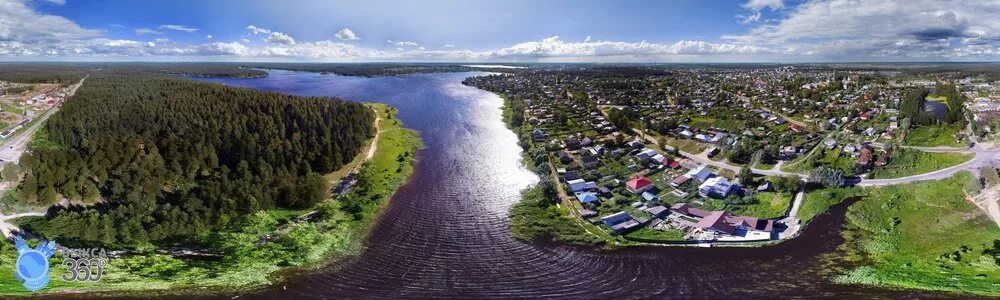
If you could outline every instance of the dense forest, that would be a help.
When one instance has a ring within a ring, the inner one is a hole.
[[[153,242],[182,241],[201,236],[229,224],[241,216],[264,209],[309,207],[327,196],[328,185],[320,175],[333,171],[352,160],[374,133],[374,113],[362,104],[321,97],[301,97],[236,88],[156,75],[100,75],[92,75],[75,95],[48,121],[32,143],[33,151],[21,161],[28,171],[18,188],[19,197],[40,204],[52,204],[65,197],[83,205],[50,210],[50,226],[39,229],[43,235],[60,239],[123,245],[141,245]]]

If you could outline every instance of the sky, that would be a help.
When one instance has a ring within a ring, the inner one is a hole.
[[[450,1],[438,0],[404,1],[368,0],[364,1],[158,0],[134,1],[104,0],[0,0],[0,61],[218,61],[445,62],[881,62],[904,61],[999,61],[1000,53],[1000,0],[904,0],[798,0],[622,1],[558,0]]]

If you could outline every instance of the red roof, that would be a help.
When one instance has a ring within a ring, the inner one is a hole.
[[[679,168],[680,164],[678,161],[672,161],[674,162],[669,163],[669,167],[673,169]]]
[[[652,184],[653,184],[653,182],[647,178],[643,176],[639,176],[641,177],[634,178],[626,182],[629,189],[634,190],[640,189]]]

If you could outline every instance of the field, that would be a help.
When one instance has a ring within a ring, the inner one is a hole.
[[[116,293],[155,293],[159,295],[175,293],[213,293],[248,289],[272,283],[280,278],[278,274],[288,271],[304,272],[324,266],[330,262],[358,253],[368,229],[390,197],[410,177],[415,152],[421,144],[416,132],[404,128],[395,116],[396,110],[384,105],[375,105],[382,115],[381,126],[382,130],[374,157],[360,169],[359,182],[364,182],[364,187],[357,186],[338,201],[323,201],[314,208],[320,214],[313,221],[297,218],[313,210],[290,210],[286,209],[261,211],[245,217],[229,230],[212,233],[202,245],[208,249],[198,249],[215,255],[206,259],[188,259],[157,253],[151,244],[149,250],[111,259],[99,283],[68,283],[60,278],[64,272],[59,254],[52,258],[49,286],[42,293],[105,291]],[[30,293],[20,285],[11,272],[0,272],[0,295],[26,295]],[[1,243],[0,248],[0,268],[12,270],[16,254],[11,243]],[[17,222],[34,226],[45,226],[45,220],[40,218]]]
[[[964,192],[975,192],[979,185],[967,171],[949,179],[896,186],[866,189],[868,195],[850,207],[847,214],[849,226],[845,236],[847,240],[844,247],[849,259],[864,263],[835,279],[837,283],[874,285],[914,289],[939,290],[986,296],[1000,296],[1000,289],[997,285],[1000,280],[1000,230],[977,208],[964,198]]]
[[[894,153],[889,164],[883,167],[876,167],[870,172],[868,177],[873,179],[896,178],[921,174],[953,166],[958,165],[972,159],[973,154],[953,153],[937,153],[925,152],[911,149],[901,148]]]
[[[904,139],[903,144],[909,146],[936,147],[942,146],[947,147],[962,147],[968,145],[957,140],[956,136],[961,130],[960,126],[956,125],[937,125],[935,126],[922,126],[911,129]]]

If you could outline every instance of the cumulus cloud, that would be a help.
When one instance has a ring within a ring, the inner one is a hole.
[[[971,45],[995,47],[1000,39],[1000,19],[995,17],[1000,11],[1000,3],[985,1],[970,1],[964,0],[949,2],[929,0],[895,1],[867,0],[818,0],[803,3],[792,9],[786,17],[773,23],[759,25],[751,29],[748,34],[724,36],[730,42],[768,46],[780,45],[801,50],[799,53],[826,57],[876,57],[921,58],[934,57],[945,58],[959,56],[969,53],[991,53],[978,46],[976,51],[961,48]],[[757,8],[771,7],[760,4]]]
[[[277,31],[273,31],[263,40],[268,43],[281,44],[294,45],[295,41],[293,38],[286,34]]]
[[[166,25],[162,25],[158,28],[160,29],[164,29],[184,32],[191,33],[195,32],[199,30],[198,28],[191,27],[183,25],[178,25],[168,24]]]
[[[741,6],[751,12],[747,15],[738,15],[739,22],[743,24],[747,24],[759,21],[762,15],[761,11],[766,8],[768,8],[772,11],[780,10],[785,7],[783,0],[750,0]]]
[[[399,41],[391,40],[391,39],[386,42],[397,46],[405,47],[408,47],[419,46],[419,44],[415,42],[409,41]]]
[[[745,54],[768,53],[774,52],[773,50],[757,46],[719,43],[711,43],[703,41],[681,41],[671,44],[650,43],[645,41],[635,42],[608,41],[568,42],[561,40],[557,35],[538,41],[525,42],[491,52],[490,56],[500,58],[565,58],[627,56],[647,57],[652,58],[674,55],[717,54]]]
[[[162,32],[155,30],[147,28],[136,28],[134,31],[136,35],[140,35],[153,34],[158,35],[162,34]]]
[[[2,0],[0,4],[0,41],[13,42],[28,44],[45,43],[54,43],[62,41],[99,36],[100,30],[85,29],[68,19],[59,16],[40,14],[28,7],[24,0]]]
[[[360,39],[351,29],[347,28],[343,28],[335,34],[335,37],[340,40],[358,40]]]
[[[253,25],[249,25],[245,28],[248,30],[254,35],[263,34],[269,34],[270,30],[262,28]]]
[[[237,42],[231,42],[227,43],[223,42],[213,42],[215,43],[203,44],[197,47],[197,54],[204,55],[226,55],[245,56],[250,54],[250,49],[244,45]]]
[[[310,59],[336,61],[401,61],[405,60],[470,61],[703,61],[792,60],[796,61],[875,60],[1000,60],[1000,12],[1000,3],[989,1],[956,0],[952,3],[929,0],[914,0],[905,2],[866,0],[820,0],[798,1],[749,0],[741,5],[751,15],[739,17],[749,25],[744,33],[722,36],[716,39],[661,42],[601,40],[588,37],[581,40],[567,41],[555,36],[539,40],[531,40],[496,49],[476,51],[458,50],[451,44],[444,44],[440,50],[430,50],[413,41],[387,39],[385,45],[359,46],[349,42],[360,38],[348,28],[343,28],[327,40],[310,41],[296,40],[287,34],[254,25],[246,26],[247,34],[232,42],[215,41],[211,35],[205,35],[204,43],[178,42],[163,38],[142,41],[109,37],[101,30],[84,28],[68,19],[35,11],[25,0],[0,0],[0,57],[112,57],[141,57],[174,56],[200,57],[223,56],[242,58]],[[182,25],[165,25],[155,28],[135,28],[135,35],[158,35],[170,30],[192,33],[199,29]],[[761,11],[781,11],[763,19]],[[251,42],[258,37],[262,42]]]

